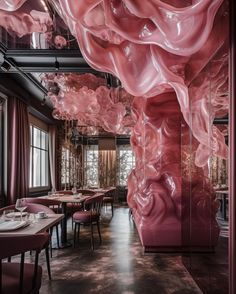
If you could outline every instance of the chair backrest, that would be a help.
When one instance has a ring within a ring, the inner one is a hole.
[[[34,250],[40,252],[49,241],[49,234],[45,232],[33,235],[0,235],[0,259],[3,259],[32,250]]]
[[[77,190],[79,194],[80,193],[88,195],[94,195],[97,193],[95,192],[90,190],[84,189],[79,189]]]
[[[53,210],[46,206],[41,204],[31,203],[26,203],[27,206],[26,211],[30,213],[37,213],[41,211],[43,211],[48,214],[55,214],[55,212]]]
[[[49,234],[45,232],[39,234],[23,236],[5,235],[0,237],[0,293],[14,293],[18,294],[27,292],[28,293],[38,293],[41,284],[41,280],[42,274],[38,265],[38,257],[39,253],[49,241]],[[31,267],[31,274],[24,275],[24,253],[31,250],[36,250],[34,265],[33,263]],[[20,263],[10,263],[2,262],[2,259],[8,258],[17,254],[21,254],[21,259]],[[17,270],[19,274],[17,276]]]
[[[28,206],[29,203],[40,204],[56,210],[56,212],[59,212],[59,208],[61,207],[61,202],[55,199],[49,199],[39,198],[35,197],[37,198],[25,198],[25,202],[26,202]]]
[[[100,214],[101,209],[102,205],[102,203],[104,195],[102,194],[99,194],[92,196],[88,198],[84,201],[84,204],[85,210],[89,210],[93,213],[94,212],[98,214]]]
[[[61,191],[56,191],[56,193],[60,194],[69,195],[73,195],[73,192],[70,190],[59,190]]]

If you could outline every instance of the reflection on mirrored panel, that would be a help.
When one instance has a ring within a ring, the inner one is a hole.
[[[228,75],[228,56],[227,45],[214,55],[205,67],[192,82],[189,87],[189,92],[192,98],[193,103],[192,108],[192,123],[198,128],[201,124],[209,134],[204,139],[204,147],[200,150],[193,133],[189,132],[187,124],[182,122],[182,136],[181,140],[182,158],[182,163],[181,167],[184,180],[182,184],[183,193],[185,197],[183,203],[184,207],[183,222],[183,238],[189,241],[191,245],[192,251],[185,260],[185,264],[202,290],[206,289],[210,285],[211,289],[224,289],[221,293],[228,293],[228,248],[229,226],[228,179],[228,155],[228,118],[229,108]],[[196,244],[196,237],[200,243],[205,245],[205,250],[208,252],[207,259],[205,254],[195,253],[194,244]],[[205,106],[203,112],[195,113],[195,103],[200,100]],[[199,162],[204,160],[208,163],[199,167]],[[210,282],[214,278],[214,285]],[[208,152],[204,154],[207,148]],[[202,116],[202,120],[198,118]]]
[[[63,20],[59,16],[55,8],[52,7],[49,1],[37,0],[28,0],[19,7],[15,7],[14,11],[0,10],[0,42],[5,45],[6,48],[11,49],[18,49],[22,50],[27,49],[50,49],[54,50],[67,49],[79,49],[76,39],[70,32],[69,28],[65,24]]]

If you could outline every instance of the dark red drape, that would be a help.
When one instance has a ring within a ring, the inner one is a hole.
[[[8,136],[8,161],[7,159],[8,164],[7,191],[7,204],[15,203],[16,198],[20,198],[28,196],[29,188],[29,172],[30,150],[30,138],[29,123],[27,105],[20,100],[12,97],[8,99],[7,111],[8,115],[8,132],[7,130]]]

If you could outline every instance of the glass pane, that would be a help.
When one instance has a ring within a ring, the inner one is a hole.
[[[39,187],[40,185],[40,150],[33,148],[33,187]]]
[[[47,146],[47,137],[46,139],[47,134],[45,132],[41,132],[41,148],[44,149],[48,149],[46,148]]]
[[[48,152],[44,151],[41,151],[41,186],[47,186],[48,184]]]
[[[30,177],[29,181],[30,189],[32,186],[32,166],[33,162],[32,155],[32,146],[30,149]]]
[[[98,186],[99,181],[98,178],[98,146],[96,145],[90,145],[92,146],[87,146],[86,155],[86,160],[85,164],[86,170],[86,185],[89,186]]]
[[[133,153],[130,146],[126,145],[128,146],[119,146],[118,149],[118,156],[117,160],[118,164],[118,175],[117,173],[118,181],[119,185],[124,186],[128,185],[127,184],[128,177],[133,168],[134,168],[135,164],[134,154]]]
[[[33,128],[33,146],[40,148],[40,130],[34,127]]]

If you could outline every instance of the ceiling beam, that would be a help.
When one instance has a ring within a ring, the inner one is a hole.
[[[42,50],[32,49],[30,50],[6,50],[4,53],[4,59],[12,65],[8,72],[12,73],[21,70],[26,73],[35,72],[67,72],[90,73],[99,74],[99,72],[89,66],[84,59],[80,51],[81,50]]]

